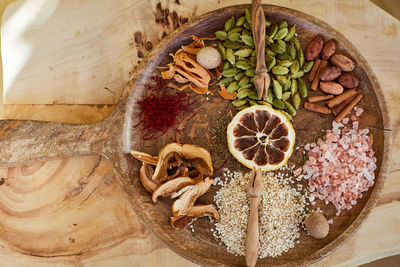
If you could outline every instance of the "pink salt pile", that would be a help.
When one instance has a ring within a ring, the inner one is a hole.
[[[323,201],[327,204],[331,202],[337,210],[336,216],[343,210],[350,209],[357,203],[357,199],[362,197],[362,193],[368,190],[374,183],[376,164],[376,159],[372,148],[373,140],[372,135],[368,137],[369,129],[358,129],[359,124],[357,118],[364,111],[359,107],[350,118],[345,118],[339,123],[333,121],[332,126],[332,130],[326,130],[324,138],[319,138],[317,142],[305,145],[305,150],[308,151],[308,159],[303,168],[304,179],[308,180],[310,194],[310,202],[315,205],[315,199],[317,198]]]

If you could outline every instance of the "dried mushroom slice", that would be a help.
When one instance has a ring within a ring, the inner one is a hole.
[[[159,186],[159,183],[156,183],[152,178],[154,172],[153,167],[149,164],[143,162],[139,173],[140,180],[142,184],[147,191],[151,193]]]
[[[153,165],[157,165],[158,159],[158,157],[155,157],[143,152],[132,150],[131,151],[131,155],[137,159],[145,163]]]
[[[191,160],[198,159],[202,160],[195,160],[195,164],[198,166],[202,166],[200,172],[207,175],[211,175],[213,172],[213,168],[210,153],[205,149],[199,146],[190,144],[184,144],[172,143],[167,145],[159,151],[158,160],[156,168],[154,172],[153,181],[163,181],[167,179],[168,175],[167,171],[170,166],[178,165],[182,164],[184,165],[191,166]],[[175,161],[178,164],[174,164]]]
[[[194,204],[198,197],[204,194],[211,187],[213,180],[214,179],[206,178],[205,180],[198,183],[194,186],[186,191],[173,203],[172,208],[172,212],[175,217],[180,216],[187,215],[188,210],[193,207]]]
[[[229,150],[241,163],[250,168],[257,168],[266,171],[275,170],[284,166],[292,154],[295,141],[295,133],[293,127],[284,114],[267,106],[257,106],[257,105],[242,110],[233,118],[227,129],[227,138]]]
[[[220,216],[214,205],[210,204],[208,205],[196,205],[189,209],[187,213],[187,215],[174,217],[171,217],[170,221],[173,228],[182,229],[191,223],[198,218],[206,216],[212,217],[216,221],[220,220]]]
[[[153,191],[152,197],[152,201],[155,203],[157,202],[157,198],[160,197],[164,197],[164,198],[172,196],[173,194],[178,192],[182,189],[187,186],[194,185],[196,182],[192,179],[188,177],[180,177],[173,179],[166,182],[162,184]]]

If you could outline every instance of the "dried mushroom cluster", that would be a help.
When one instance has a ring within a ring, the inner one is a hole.
[[[195,145],[171,143],[167,145],[159,151],[158,157],[154,157],[148,154],[137,151],[131,151],[131,155],[142,162],[142,166],[140,169],[140,180],[145,189],[152,194],[152,201],[156,203],[159,197],[166,198],[179,198],[172,204],[172,210],[171,225],[175,228],[183,228],[199,217],[210,216],[215,220],[219,220],[219,215],[214,205],[195,205],[197,198],[204,194],[212,185],[213,179],[205,176],[209,176],[213,174],[213,168],[210,153],[203,148]]]

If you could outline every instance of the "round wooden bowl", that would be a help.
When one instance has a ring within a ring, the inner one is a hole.
[[[217,123],[217,119],[233,110],[230,101],[224,100],[217,94],[213,96],[198,95],[191,92],[191,99],[196,101],[194,108],[195,116],[182,122],[178,127],[180,132],[170,131],[165,135],[150,141],[142,141],[139,127],[134,127],[138,121],[138,102],[146,92],[145,85],[150,82],[152,76],[160,75],[160,71],[156,67],[165,65],[172,60],[169,54],[191,41],[190,35],[203,36],[212,36],[216,30],[221,29],[228,18],[242,16],[247,5],[239,5],[216,10],[206,14],[185,25],[176,32],[161,41],[137,68],[133,78],[133,85],[126,88],[117,107],[109,116],[99,123],[91,125],[72,125],[26,121],[15,123],[7,121],[0,122],[0,126],[8,129],[0,140],[0,164],[5,165],[33,160],[94,153],[99,153],[111,160],[121,185],[136,212],[150,230],[171,249],[188,259],[201,265],[214,266],[245,266],[244,257],[231,255],[226,251],[226,247],[214,238],[211,229],[213,225],[204,217],[194,223],[194,233],[189,229],[176,230],[170,226],[171,207],[172,201],[163,199],[156,204],[152,203],[151,196],[142,186],[139,179],[140,162],[132,158],[128,152],[132,149],[156,155],[160,148],[173,141],[196,144],[208,148],[208,127]],[[333,218],[334,223],[330,227],[330,233],[325,239],[319,240],[313,239],[301,230],[300,243],[279,257],[259,259],[258,265],[306,265],[323,258],[351,237],[368,215],[376,203],[387,173],[391,144],[391,136],[389,114],[379,83],[365,59],[353,45],[342,35],[325,23],[313,17],[291,9],[269,5],[264,5],[265,14],[273,24],[285,19],[290,25],[296,24],[298,36],[303,49],[316,34],[321,35],[326,40],[333,38],[337,41],[338,51],[352,58],[357,63],[353,74],[360,79],[360,84],[364,97],[358,106],[364,108],[365,112],[360,118],[360,127],[369,129],[374,138],[373,146],[377,159],[377,168],[375,172],[375,185],[369,189],[351,210],[343,211],[339,216],[335,217],[336,210],[331,204],[327,205],[317,202],[315,208],[320,207],[328,218]],[[329,129],[334,116],[321,115],[300,109],[293,122],[296,132],[296,146],[311,142],[321,135],[321,129]],[[213,198],[218,188],[214,187],[199,199],[196,203],[213,203]],[[302,157],[301,150],[296,150],[288,164],[297,163]],[[212,153],[215,166],[220,166],[222,155]]]

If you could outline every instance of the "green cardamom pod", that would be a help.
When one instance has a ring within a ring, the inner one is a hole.
[[[272,73],[273,73],[277,75],[284,75],[288,73],[289,71],[290,70],[286,67],[280,66],[275,66],[271,69]]]
[[[230,64],[229,61],[225,61],[223,64],[222,69],[222,71],[226,70],[230,68]]]
[[[244,28],[250,31],[252,30],[251,25],[251,23],[247,23],[247,21],[243,26]]]
[[[291,57],[286,53],[283,54],[279,55],[277,55],[277,58],[280,60],[287,60],[292,61]]]
[[[269,27],[268,36],[269,38],[273,39],[276,34],[278,31],[278,25],[275,24]]]
[[[256,57],[256,51],[254,50],[251,55],[251,57]]]
[[[279,99],[274,99],[272,105],[274,108],[280,109],[284,109],[285,107],[285,105],[283,101]]]
[[[308,97],[307,96],[307,88],[304,82],[301,78],[299,78],[297,79],[298,83],[298,90],[302,98]]]
[[[272,24],[271,23],[266,17],[265,20],[266,27],[268,27]]]
[[[234,76],[234,78],[237,82],[238,81],[242,79],[244,77],[245,73],[244,72],[240,72],[238,73]]]
[[[233,65],[235,65],[235,57],[233,53],[233,49],[231,48],[227,48],[226,51],[226,56],[228,61]]]
[[[282,94],[282,99],[286,101],[287,100],[291,97],[291,92],[289,91],[287,91]]]
[[[237,107],[237,110],[240,111],[249,107],[248,105],[243,105],[239,107]],[[243,99],[241,100],[246,100],[247,102],[247,99]]]
[[[270,87],[267,92],[267,97],[266,101],[270,104],[271,104],[273,103],[274,95],[273,91]]]
[[[247,23],[251,23],[250,24],[252,23],[251,16],[252,18],[251,12],[251,8],[246,8],[245,12],[245,16]]]
[[[248,94],[250,91],[249,89],[245,89],[241,88],[242,89],[238,90],[237,94],[237,98],[240,99],[246,98],[248,95]]]
[[[235,19],[232,17],[226,21],[224,27],[226,32],[229,32],[235,25]]]
[[[248,57],[252,54],[253,50],[254,49],[246,48],[241,48],[241,49],[235,52],[234,55],[241,57]]]
[[[228,32],[228,35],[231,34],[235,33],[239,33],[244,30],[243,29],[242,27],[236,27],[234,28]]]
[[[233,93],[234,92],[239,88],[238,83],[237,81],[234,81],[230,83],[226,89],[229,93]]]
[[[300,78],[304,76],[304,71],[300,70],[296,72],[289,75],[290,78],[295,79]]]
[[[241,32],[242,35],[246,35],[251,36],[252,35],[250,31],[246,29]]]
[[[292,65],[292,62],[288,60],[282,60],[278,62],[278,66],[289,67]]]
[[[278,54],[282,54],[286,52],[286,44],[285,42],[281,40],[276,40],[278,41],[270,46],[272,51]]]
[[[296,60],[294,60],[293,63],[290,68],[291,73],[297,73],[295,72],[299,71],[299,62]]]
[[[236,27],[243,26],[245,22],[246,19],[245,16],[241,16],[243,17],[239,17],[236,21],[235,27],[236,25]]]
[[[248,98],[252,99],[253,100],[258,100],[258,94],[257,92],[253,90],[254,91],[250,91],[248,94]]]
[[[251,69],[249,69],[245,71],[245,75],[249,77],[254,77],[255,75],[255,69],[253,68]]]
[[[288,47],[287,51],[292,60],[294,60],[296,57],[296,50],[293,44],[290,44]]]
[[[276,34],[275,33],[274,39],[276,40],[280,40],[285,38],[288,33],[288,28],[281,28],[281,30],[280,28]]]
[[[221,76],[228,77],[232,77],[239,72],[239,69],[234,69],[230,68],[230,69],[223,70],[221,74],[223,75]]]
[[[285,106],[286,110],[291,116],[295,116],[296,114],[296,109],[288,102],[284,101]]]
[[[229,40],[226,40],[223,44],[224,47],[233,49],[237,49],[241,47],[242,45],[242,44],[238,42],[234,42]]]
[[[270,107],[272,107],[272,105],[266,101],[261,100],[257,102],[259,103],[257,104],[264,105]]]
[[[239,82],[239,87],[242,87],[248,84],[249,84],[249,78],[245,76],[241,78]]]
[[[304,66],[303,71],[306,73],[310,72],[314,64],[314,61],[310,61],[306,62]]]
[[[241,37],[240,33],[228,33],[228,39],[231,41],[236,41],[240,40],[240,35]]]
[[[280,30],[282,28],[287,28],[288,27],[288,23],[286,21],[282,21],[283,22],[280,22],[279,26]]]
[[[268,61],[267,65],[268,71],[272,71],[271,70],[276,64],[276,60],[273,56],[272,59],[269,63]]]
[[[219,82],[218,84],[221,85],[223,84],[226,85],[229,83],[231,83],[234,79],[231,77],[224,77],[226,78],[222,78]]]
[[[305,60],[304,55],[301,49],[300,49],[297,54],[298,54],[297,59],[299,63],[300,68],[304,68],[303,67]]]
[[[258,105],[258,102],[251,99],[250,100],[250,96],[248,100],[248,101],[251,107],[252,106]]]
[[[237,61],[235,65],[238,68],[243,70],[247,70],[253,67],[246,61],[242,60],[239,61]]]
[[[283,86],[283,91],[288,91],[290,89],[292,81],[289,77],[286,82]]]
[[[292,103],[293,107],[297,110],[300,108],[301,102],[301,97],[299,93],[300,92],[298,92],[294,94],[292,98]]]
[[[293,121],[293,120],[292,116],[285,111],[284,110],[280,110],[280,112],[284,114],[287,118],[289,121]]]
[[[236,107],[237,107],[237,108],[242,106],[246,104],[247,103],[247,99],[237,99],[233,101],[232,100],[232,104]]]
[[[220,40],[224,40],[223,41],[227,39],[228,34],[224,31],[216,31],[215,34],[216,38]]]
[[[297,92],[297,86],[298,88],[297,84],[297,80],[296,79],[292,79],[291,82],[290,91],[292,96],[293,95]]]
[[[254,87],[252,83],[249,83],[243,86],[239,86],[240,89],[253,89]]]
[[[296,31],[296,25],[293,25],[289,27],[288,33],[285,38],[284,41],[287,42],[291,40],[295,35]]]
[[[297,51],[301,50],[301,46],[299,40],[295,37],[290,40],[291,41],[292,41]]]
[[[286,76],[282,75],[275,75],[275,79],[279,82],[281,86],[284,86],[288,79]]]
[[[265,49],[265,54],[273,57],[277,54],[270,49],[268,48]]]
[[[225,60],[226,60],[226,50],[224,46],[219,42],[217,44],[217,48],[220,54],[222,59]]]
[[[250,57],[249,60],[250,65],[254,67],[256,67],[257,58],[255,57]]]
[[[282,97],[282,87],[278,81],[274,79],[272,79],[273,90],[274,94],[277,99],[281,99]]]
[[[250,47],[254,47],[254,41],[252,37],[248,35],[241,35],[241,37],[240,37],[245,44]]]

